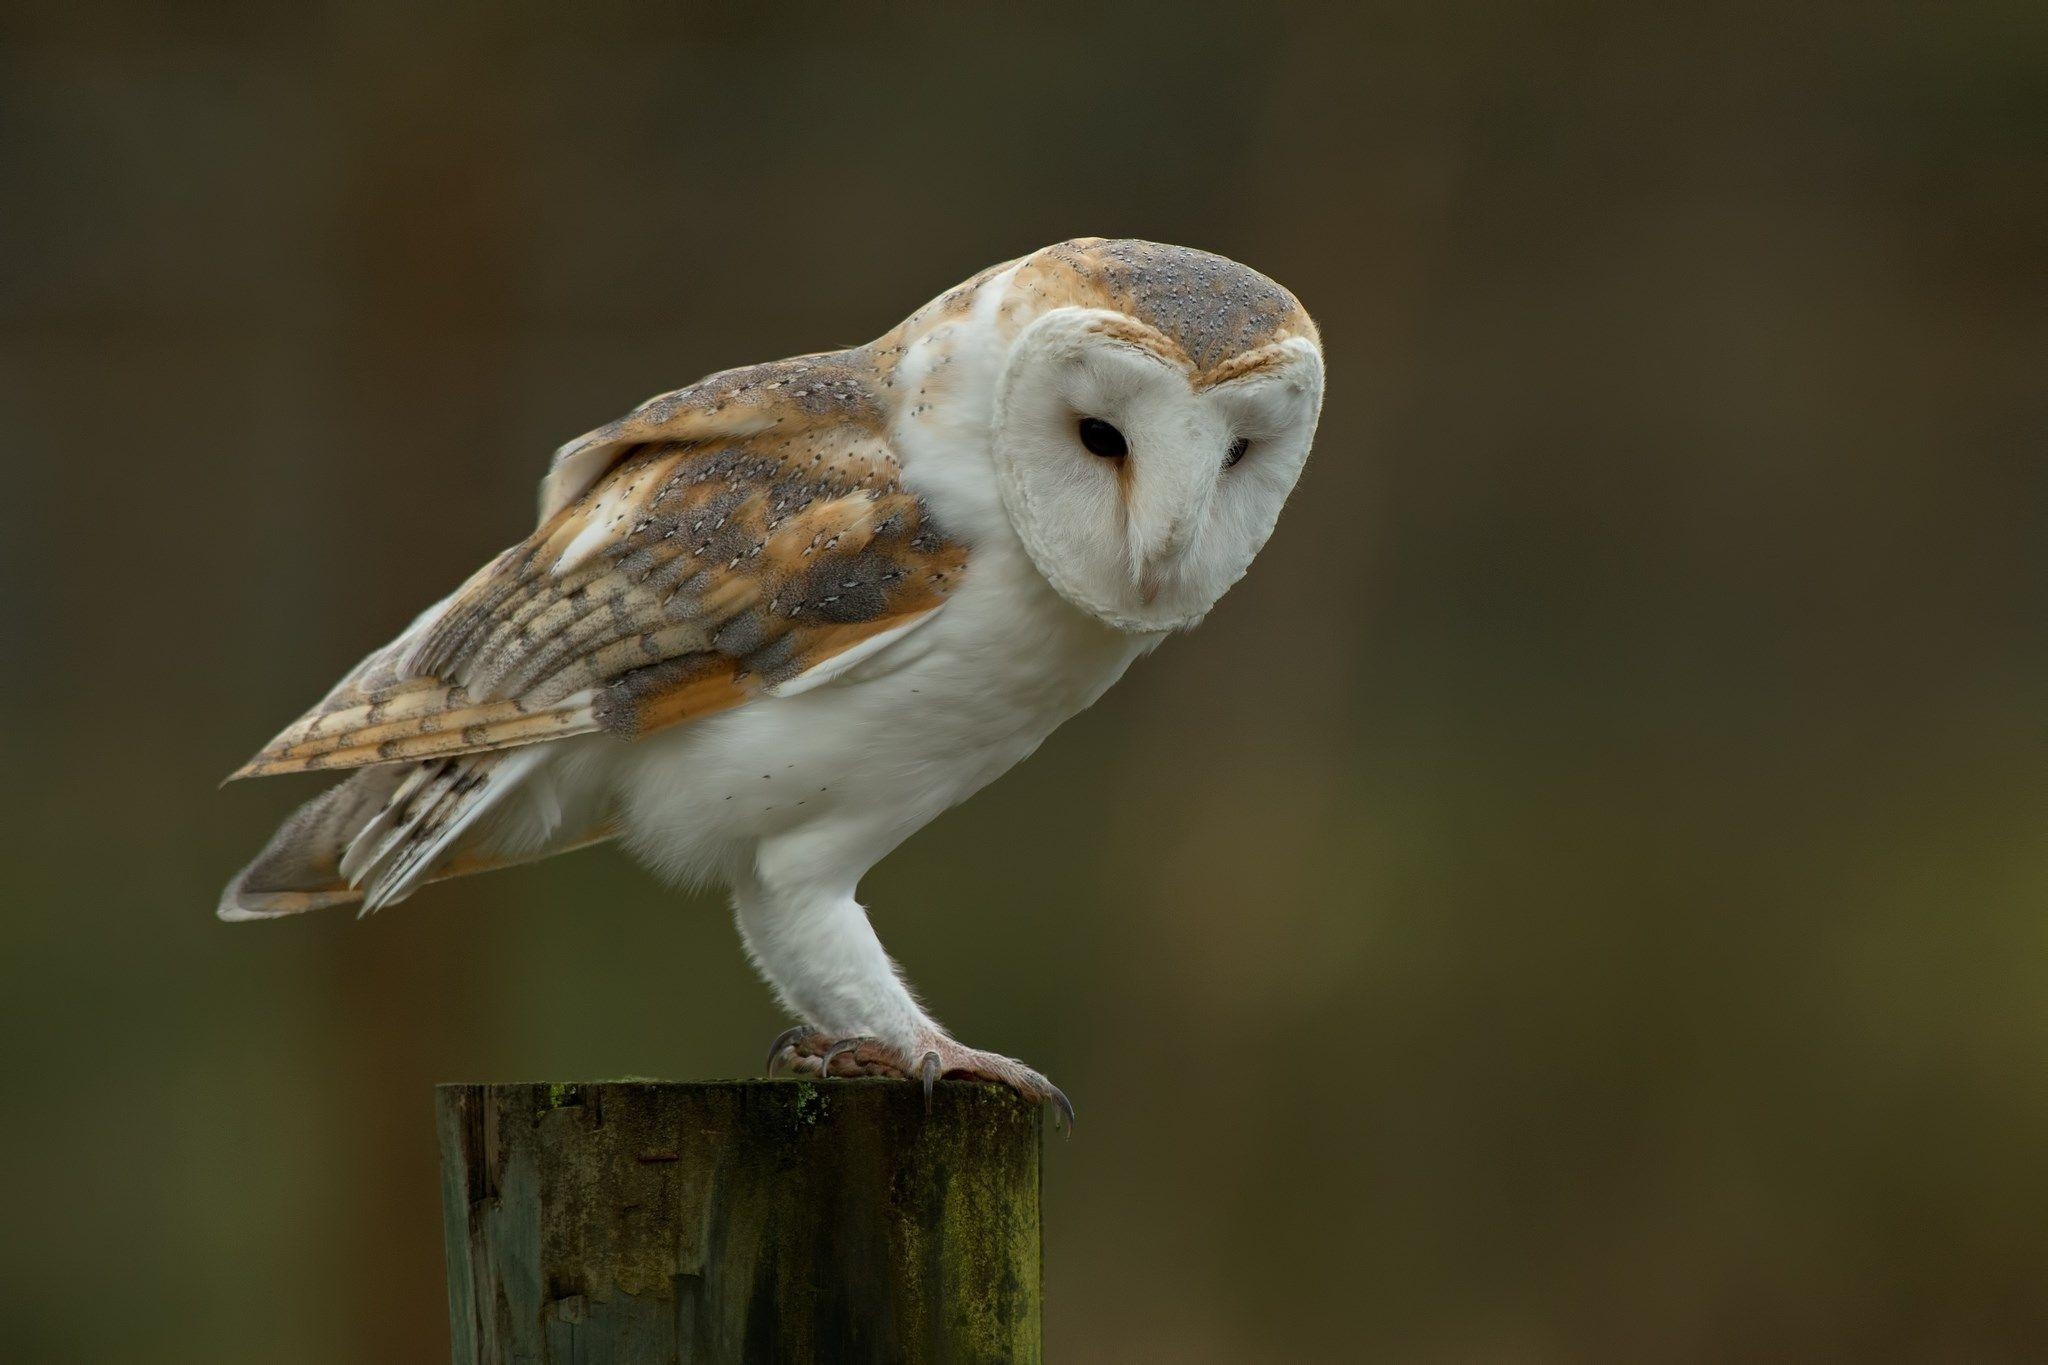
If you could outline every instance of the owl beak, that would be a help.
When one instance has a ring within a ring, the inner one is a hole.
[[[1216,489],[1215,469],[1198,461],[1166,461],[1154,477],[1165,481],[1151,486],[1144,505],[1127,505],[1131,585],[1144,606],[1154,606],[1198,536]],[[1192,449],[1202,449],[1211,443],[1202,431],[1190,430],[1186,439]]]
[[[1135,586],[1144,605],[1151,607],[1162,591],[1165,579],[1171,567],[1185,552],[1189,539],[1187,530],[1188,522],[1182,521],[1174,525],[1159,544],[1141,557],[1135,577]]]

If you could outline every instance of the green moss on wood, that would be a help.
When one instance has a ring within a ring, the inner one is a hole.
[[[798,1121],[807,1126],[815,1126],[825,1117],[828,1102],[823,1092],[825,1083],[799,1080],[794,1083],[796,1090],[796,1100],[795,1111]]]

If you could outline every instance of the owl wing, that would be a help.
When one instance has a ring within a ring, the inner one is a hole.
[[[322,701],[267,745],[232,778],[412,761],[494,751],[600,731],[631,739],[828,676],[929,618],[957,582],[968,554],[933,526],[920,499],[906,490],[870,392],[840,357],[821,357],[732,372],[649,404],[624,420],[564,448],[544,489],[543,522],[527,540],[503,552],[393,642],[364,661]]]

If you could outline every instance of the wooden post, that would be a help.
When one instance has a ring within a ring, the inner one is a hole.
[[[1040,1118],[1036,1108],[1001,1087],[941,1081],[928,1112],[919,1086],[903,1080],[789,1080],[735,1082],[445,1085],[437,1091],[453,1358],[460,1365],[486,1362],[1037,1361],[1041,1357]]]

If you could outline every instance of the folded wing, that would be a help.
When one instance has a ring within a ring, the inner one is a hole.
[[[901,631],[941,605],[964,567],[967,553],[932,527],[919,500],[900,485],[897,464],[879,432],[866,424],[784,423],[742,438],[646,443],[626,448],[605,474],[388,646],[368,658],[319,704],[267,744],[234,777],[365,766],[484,752],[602,731],[630,738],[737,705],[886,632]]]

